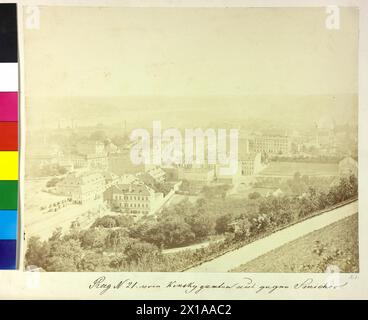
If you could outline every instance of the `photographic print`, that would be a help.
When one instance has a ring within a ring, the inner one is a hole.
[[[358,199],[358,69],[359,10],[355,7],[217,7],[106,7],[32,6],[23,11],[24,81],[24,152],[23,220],[24,224],[23,269],[27,271],[56,272],[83,272],[292,273],[359,272]]]

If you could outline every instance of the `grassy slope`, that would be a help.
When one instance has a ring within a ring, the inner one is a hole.
[[[324,261],[330,256],[330,260],[325,264],[338,266],[342,272],[358,272],[358,213],[350,217],[346,218],[289,243],[233,270],[235,272],[323,272],[320,268],[324,269]],[[315,242],[318,241],[321,243],[324,250],[318,254],[314,249],[322,247]],[[336,255],[336,250],[340,250],[340,254]]]

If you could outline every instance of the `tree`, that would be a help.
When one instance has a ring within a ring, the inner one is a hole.
[[[51,242],[61,241],[62,237],[62,229],[61,227],[57,227],[53,232],[50,238],[49,239],[50,243]]]
[[[130,239],[126,230],[122,229],[117,229],[111,231],[106,238],[105,243],[106,247],[108,248],[112,248],[115,250],[119,247],[124,247]]]
[[[132,226],[129,231],[129,235],[130,237],[139,239],[145,241],[147,240],[147,235],[148,231],[156,225],[156,223],[152,221],[145,221],[144,223],[140,223],[136,225],[132,225]]]
[[[301,194],[306,191],[307,186],[305,176],[302,177],[300,173],[301,172],[295,172],[293,178],[288,180],[288,184],[292,192],[296,194]]]
[[[46,242],[42,242],[39,237],[38,237],[33,236],[28,239],[28,242],[27,251],[25,255],[26,261],[26,265],[31,266],[29,265],[34,265],[40,267],[45,268],[48,254],[49,254],[49,247]]]
[[[245,238],[250,236],[251,234],[252,223],[250,219],[249,218],[245,218],[238,221],[237,229],[235,231],[235,237],[242,240]]]
[[[65,167],[59,166],[57,167],[58,173],[58,174],[62,175],[67,173],[68,171]]]
[[[176,246],[180,246],[192,243],[195,238],[195,234],[192,232],[190,224],[189,226],[182,217],[178,215],[172,215],[166,219],[156,224],[150,229],[146,233],[146,238],[148,242],[156,244],[159,247],[171,248]]]
[[[80,238],[81,242],[81,246],[85,249],[100,249],[104,247],[107,235],[107,231],[101,228],[94,228],[92,229],[88,229],[84,231],[83,232]]]
[[[158,249],[156,246],[149,243],[136,241],[131,241],[127,246],[125,250],[125,254],[128,262],[130,263],[134,262],[137,263],[150,260],[150,258],[158,254]]]
[[[251,192],[253,193],[249,193],[248,198],[251,200],[257,199],[261,197],[261,194],[258,192]]]
[[[216,222],[215,229],[217,233],[222,234],[228,231],[229,231],[229,224],[233,219],[232,215],[230,214],[226,214],[217,218]]]
[[[127,136],[119,135],[115,135],[111,140],[113,144],[120,148],[121,148],[126,144],[128,140]]]
[[[109,228],[113,228],[117,226],[117,224],[114,216],[111,216],[107,215],[96,219],[91,228],[100,227]]]
[[[83,257],[83,251],[80,245],[79,240],[71,239],[65,240],[61,239],[50,241],[50,249],[45,268],[48,271],[78,271],[82,257]]]
[[[196,202],[197,207],[200,208],[205,208],[207,206],[208,202],[205,198],[199,198]]]
[[[56,177],[55,177],[51,179],[46,183],[46,187],[48,188],[53,187],[55,187],[57,183],[61,181],[63,179],[60,179]]]
[[[114,217],[116,224],[117,227],[130,227],[134,222],[134,221],[133,217],[124,215],[116,215],[118,216],[114,216]]]
[[[110,266],[109,268],[110,260],[110,259],[102,254],[103,253],[97,253],[92,251],[88,251],[83,257],[80,264],[80,271],[90,272],[97,271],[110,271]]]
[[[311,213],[313,212],[313,205],[309,198],[305,197],[302,197],[299,203],[299,217],[302,218],[307,216]]]
[[[212,217],[208,214],[204,212],[196,212],[186,219],[186,221],[190,227],[196,238],[204,238],[213,233],[214,231],[215,226],[215,222]]]

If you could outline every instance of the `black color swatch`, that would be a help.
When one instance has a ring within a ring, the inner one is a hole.
[[[17,11],[16,4],[0,4],[0,63],[6,63],[17,62],[18,60],[17,20]]]

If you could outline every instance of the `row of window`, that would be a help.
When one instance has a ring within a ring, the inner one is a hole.
[[[147,208],[150,206],[147,204],[140,204],[138,203],[139,204],[132,203],[134,204],[130,203],[131,204],[126,203],[125,202],[124,207],[138,207]],[[121,208],[123,205],[124,204],[120,204]]]
[[[273,148],[269,147],[265,148],[260,147],[256,147],[255,150],[259,152],[265,151],[270,152],[286,151],[289,149],[285,147],[279,148],[275,147]]]
[[[144,210],[140,211],[141,210],[132,210],[131,213],[134,214],[148,214],[149,212]]]
[[[143,200],[148,201],[149,199],[149,197],[147,196],[125,196],[119,195],[115,195],[112,197],[116,200],[141,200],[141,201]]]

